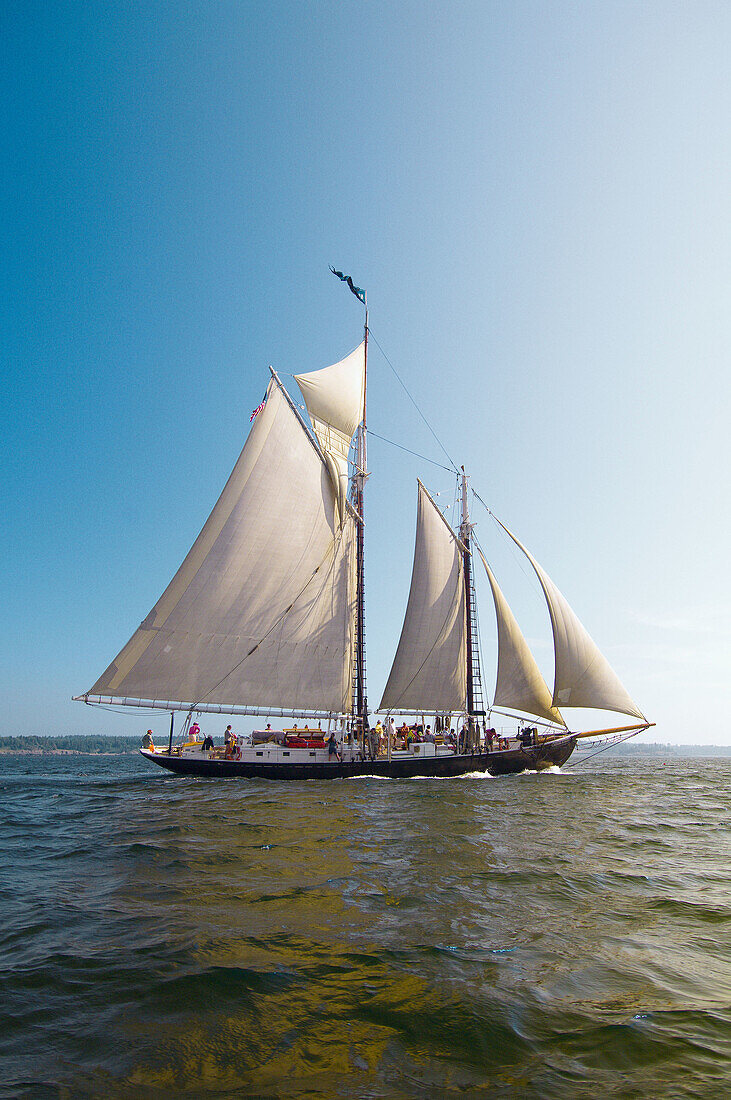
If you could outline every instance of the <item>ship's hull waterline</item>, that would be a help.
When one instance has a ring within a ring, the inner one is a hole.
[[[479,771],[495,776],[542,770],[564,764],[571,755],[576,743],[574,737],[535,747],[428,757],[403,757],[396,759],[357,760],[331,763],[319,762],[268,763],[218,758],[205,758],[140,750],[143,756],[161,767],[179,775],[209,778],[233,778],[279,780],[316,780],[353,778],[371,776],[396,779],[417,778],[453,778]]]

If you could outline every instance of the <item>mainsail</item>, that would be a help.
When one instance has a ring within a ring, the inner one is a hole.
[[[341,520],[345,515],[345,503],[348,487],[348,455],[351,441],[363,414],[365,378],[365,344],[363,341],[349,356],[337,363],[313,372],[294,376],[304,398],[314,431],[325,457],[338,497],[338,504]]]
[[[551,694],[511,610],[499,586],[482,553],[478,550],[490,583],[496,611],[498,636],[498,652],[497,675],[493,706],[502,707],[537,716],[561,725],[565,725],[559,710],[553,706]]]
[[[548,607],[552,625],[555,655],[555,677],[552,701],[554,706],[573,707],[608,710],[634,716],[644,720],[644,716],[631,698],[613,670],[556,586],[526,548],[508,528],[495,517],[498,523],[530,561],[539,579]]]
[[[329,469],[276,378],[268,386],[265,407],[257,417],[228,482],[184,562],[149,615],[88,694],[131,700],[183,701],[193,704],[224,704],[344,713],[350,711],[355,597],[355,522],[351,510],[342,509]]]
[[[464,574],[459,543],[424,486],[419,481],[416,541],[410,592],[400,640],[379,710],[410,710],[414,712],[459,711],[466,707],[466,619]]]

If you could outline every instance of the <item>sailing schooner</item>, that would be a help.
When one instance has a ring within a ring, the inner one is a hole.
[[[398,740],[389,728],[385,748],[370,731],[365,672],[364,515],[368,314],[364,291],[350,287],[366,306],[363,341],[347,357],[328,367],[295,376],[309,417],[308,424],[272,368],[266,395],[228,481],[193,546],[161,597],[122,650],[79,702],[161,709],[171,713],[169,743],[163,751],[149,744],[141,750],[146,759],[177,774],[280,779],[341,778],[361,775],[450,777],[475,772],[506,774],[564,764],[580,737],[616,732],[638,732],[650,726],[550,578],[508,528],[500,524],[535,570],[550,612],[555,654],[555,685],[551,693],[479,547],[474,546],[465,472],[461,474],[462,518],[456,534],[419,480],[416,540],[410,591],[402,632],[378,713],[412,717]],[[498,633],[497,681],[492,707],[486,711],[482,699],[474,574],[475,548],[484,566],[494,599]],[[307,719],[305,726],[260,730],[216,750],[189,734],[192,715],[207,713]],[[638,721],[617,731],[570,732],[558,706],[620,711]],[[485,719],[504,708],[539,721],[515,736],[495,738]],[[182,740],[174,744],[174,713],[186,713]],[[424,715],[434,715],[435,734],[426,734]]]

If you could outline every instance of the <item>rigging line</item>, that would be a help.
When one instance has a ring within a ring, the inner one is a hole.
[[[538,585],[537,577],[533,569],[529,575],[521,561],[517,561],[519,567],[528,580],[531,588],[535,589],[538,592],[542,592]],[[486,564],[488,559],[479,541],[473,531],[473,537],[475,544],[483,558],[483,564]],[[554,658],[554,675],[555,673],[555,662],[556,658],[555,641],[553,646]],[[511,547],[511,552],[513,556],[517,560],[515,553],[515,547]],[[497,668],[496,670],[495,691],[497,690]],[[498,626],[498,633],[497,644],[499,650],[499,623]],[[491,512],[490,514],[494,521],[498,522]],[[496,603],[495,608],[496,615],[499,619]],[[492,709],[495,709],[494,696]],[[531,715],[534,720],[539,716]],[[478,633],[479,631],[479,619],[478,621]],[[495,597],[493,592],[493,602]],[[564,722],[564,728],[567,728]]]
[[[368,435],[370,435],[416,457],[423,461],[430,463],[448,472],[452,473],[451,468],[445,466],[391,440],[374,432],[370,429],[366,429]]]
[[[113,705],[91,701],[86,701],[86,705],[95,707],[106,712],[125,716],[129,718],[129,713],[127,709],[117,707]],[[137,708],[138,713],[143,716],[151,717],[155,717],[165,708]]]
[[[344,536],[344,524],[339,534],[334,537],[331,547],[333,551],[331,560],[326,573],[322,576],[322,588],[319,590],[321,595],[325,584],[329,582],[336,568],[338,561],[337,555],[338,547],[338,543],[342,544]],[[315,611],[315,607],[311,605],[308,611],[305,612],[304,623],[309,623]],[[282,645],[281,636],[277,645],[277,651],[276,660],[278,661]],[[346,635],[349,635],[349,624],[346,619]],[[293,603],[292,608],[304,591],[304,588]],[[316,574],[322,566],[322,561],[315,572]],[[320,677],[320,687],[322,687],[322,681]],[[347,639],[344,639],[344,644],[347,644]]]
[[[557,628],[553,605],[542,579],[545,575],[527,550],[489,508],[476,491],[473,490],[474,496],[481,503],[495,523],[500,527],[514,545],[510,550],[514,558],[516,548],[522,552],[520,568],[525,575],[527,573],[522,563],[522,557],[526,557],[532,567],[530,572],[531,580],[531,587],[535,588],[537,583],[545,601],[548,607],[553,639],[554,657],[554,696],[553,705],[557,707],[558,701],[555,695],[558,683],[558,651]],[[594,645],[595,652],[585,669],[584,674],[602,659],[601,654]],[[638,711],[635,704],[635,712],[644,719],[642,712]]]
[[[490,709],[486,705],[488,698],[483,674],[484,670],[484,663],[482,657],[483,650],[481,634],[480,617],[476,613],[477,629],[478,661],[478,666],[480,674],[480,685],[482,693],[483,708]],[[475,580],[475,602],[477,602],[476,578]]]
[[[334,562],[337,550],[337,544],[342,540],[344,528],[333,538],[319,564],[313,571],[298,594],[294,597],[289,605],[277,618],[270,628],[244,656],[240,661],[236,664],[215,684],[205,692],[197,702],[202,702],[239,668],[261,645],[266,639],[280,624],[297,603],[318,573],[332,551],[333,560],[330,568],[334,568]],[[196,709],[196,705],[191,706],[191,712]]]
[[[527,581],[531,589],[541,597],[542,604],[545,597],[534,567],[528,569],[525,564],[525,552],[520,552],[511,538],[508,547],[511,557]],[[493,522],[505,533],[500,522],[474,490],[472,490],[475,497],[485,508]],[[484,551],[475,535],[475,541],[484,554]],[[484,556],[489,560],[488,555]]]
[[[453,605],[448,609],[441,627],[433,644],[416,670],[411,678],[402,690],[400,695],[402,698],[405,693],[412,685],[421,672],[434,651],[442,643],[453,609]],[[459,556],[460,568],[457,578],[457,587],[459,584],[459,578],[462,573],[461,556]],[[385,709],[390,713],[389,708]],[[398,647],[397,652],[396,656],[398,656]]]
[[[526,552],[516,545],[515,538],[511,536],[509,542],[509,547],[511,555],[523,574],[528,578],[532,587],[545,598],[541,584],[531,561]],[[473,495],[483,506],[490,517],[503,532],[504,534],[508,534],[506,529],[498,518],[474,489],[472,489]],[[527,569],[524,562],[527,557],[531,568]]]
[[[574,761],[572,764],[567,763],[565,767],[577,767],[596,756],[613,748],[629,740],[638,734],[634,732],[618,741],[612,743],[583,759]]]
[[[477,500],[481,503],[491,517],[495,518],[491,510],[473,487],[472,489],[473,494]]]
[[[459,473],[458,468],[449,454],[412,395],[396,370],[388,356],[369,327],[368,332],[371,338],[378,348],[416,410],[433,437],[447,458],[452,468]]]
[[[452,521],[451,525],[455,530],[459,526],[457,522],[458,516],[458,508],[460,496],[460,476],[458,472],[456,477],[453,502],[451,506],[452,510]]]

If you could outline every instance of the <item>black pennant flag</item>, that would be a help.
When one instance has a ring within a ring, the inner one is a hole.
[[[330,267],[331,272],[341,280],[347,283],[352,293],[365,305],[366,301],[366,292],[362,289],[354,285],[352,277],[334,269],[333,267]]]

